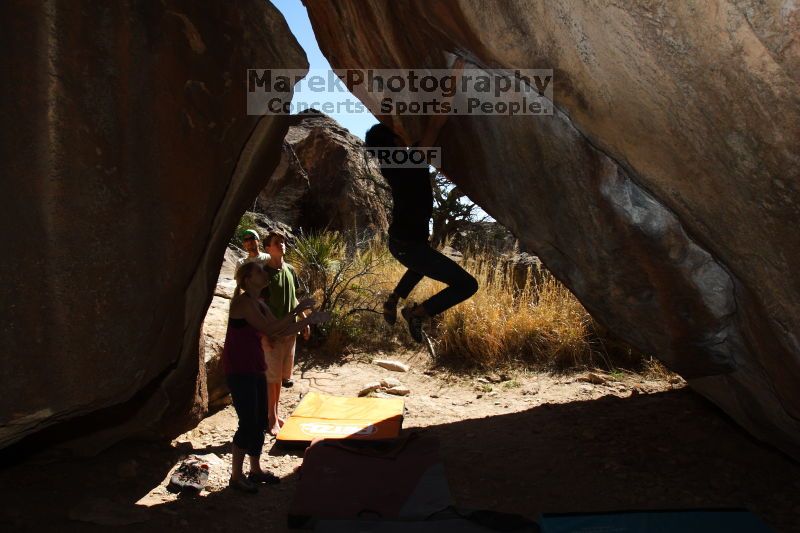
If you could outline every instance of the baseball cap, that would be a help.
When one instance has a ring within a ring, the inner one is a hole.
[[[249,229],[244,231],[243,231],[241,235],[241,239],[244,240],[249,237],[253,237],[256,241],[260,240],[260,236],[259,235],[255,230]]]

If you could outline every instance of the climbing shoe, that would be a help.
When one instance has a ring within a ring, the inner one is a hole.
[[[423,332],[422,328],[425,316],[414,313],[419,305],[416,305],[412,307],[404,307],[401,312],[408,325],[411,337],[417,342],[422,343],[423,341]]]
[[[384,302],[383,307],[383,318],[390,326],[394,326],[396,322],[397,316],[397,300],[390,298]]]

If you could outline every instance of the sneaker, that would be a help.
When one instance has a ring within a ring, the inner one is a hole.
[[[258,493],[258,487],[246,478],[239,479],[235,479],[231,478],[229,481],[229,487],[235,490],[246,493],[253,494]]]
[[[196,457],[190,456],[181,462],[177,469],[173,473],[170,480],[170,485],[179,490],[187,489],[199,492],[204,489],[209,477],[209,465],[203,462]]]
[[[248,479],[251,483],[263,483],[268,485],[279,484],[281,480],[279,477],[269,472],[262,472],[249,473],[247,480]]]
[[[282,386],[285,388],[289,388],[293,387],[294,383],[292,379],[283,379],[282,382]]]
[[[422,328],[424,320],[424,317],[412,313],[418,306],[416,305],[412,307],[404,307],[401,312],[403,318],[407,321],[411,337],[417,342],[422,343],[423,341],[423,332]]]

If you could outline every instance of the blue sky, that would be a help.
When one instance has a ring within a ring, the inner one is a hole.
[[[319,49],[307,12],[300,0],[272,0],[274,4],[284,16],[291,30],[308,57],[309,65],[311,70],[327,70],[331,68],[327,60]],[[363,140],[366,130],[378,121],[370,112],[362,113],[329,113],[329,115],[355,135]],[[323,94],[315,94],[314,98],[322,101],[339,102],[345,99],[357,100],[350,92],[341,93],[330,92]]]
[[[319,48],[306,10],[300,0],[272,0],[273,3],[283,15],[295,37],[307,55],[310,70],[329,70],[331,67]],[[327,113],[333,118],[352,133],[363,140],[367,129],[379,121],[370,113],[366,111],[362,113],[345,113],[341,114]],[[321,101],[340,102],[346,99],[358,100],[348,90],[343,93],[331,92],[324,94],[315,94],[314,98]],[[489,216],[478,206],[478,216]]]

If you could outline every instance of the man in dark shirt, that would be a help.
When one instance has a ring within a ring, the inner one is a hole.
[[[395,324],[397,304],[400,298],[406,299],[415,286],[426,276],[449,285],[444,289],[420,304],[404,307],[402,313],[408,324],[411,335],[417,342],[423,342],[422,325],[425,319],[438,314],[472,296],[478,289],[477,281],[455,262],[430,246],[429,241],[429,227],[432,215],[433,203],[432,183],[427,168],[411,168],[382,166],[381,171],[391,188],[393,200],[392,219],[389,229],[389,249],[393,256],[407,268],[393,292],[384,304],[384,318],[391,324]],[[380,123],[370,128],[366,135],[365,143],[368,148],[393,147],[400,149],[407,145],[388,127]],[[430,146],[435,141],[441,127],[446,119],[446,115],[434,115],[426,133],[417,145]]]

